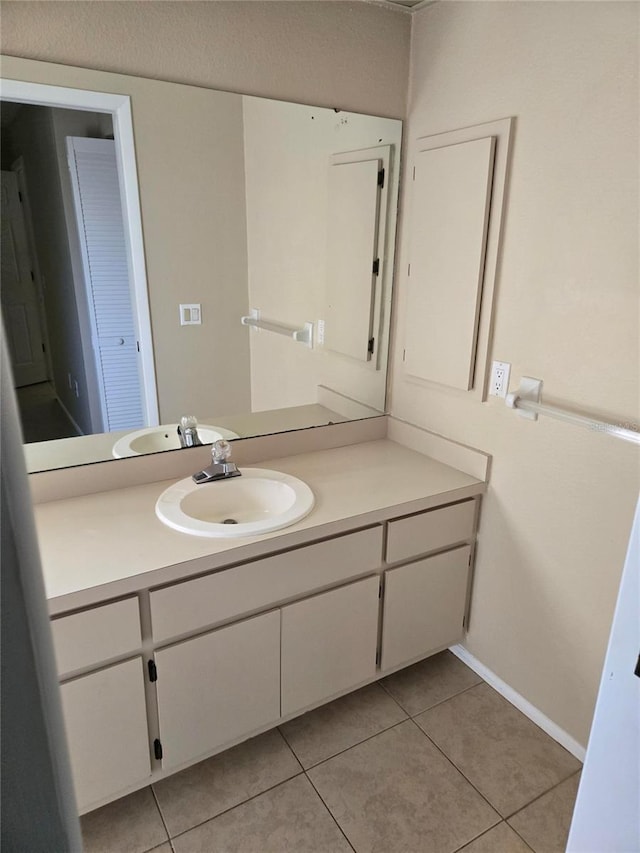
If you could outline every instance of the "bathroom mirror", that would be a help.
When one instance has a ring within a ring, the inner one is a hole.
[[[174,444],[176,423],[186,414],[229,437],[259,435],[372,416],[384,413],[401,137],[401,121],[4,56],[2,63],[2,140],[3,210],[11,204],[11,183],[23,208],[23,233],[2,234],[13,246],[14,273],[3,263],[3,315],[14,362],[14,371],[26,421],[34,427],[25,450],[30,471],[43,470],[162,450]],[[5,283],[20,277],[20,264],[25,268],[20,292],[31,291],[31,306],[18,305]],[[73,424],[76,437],[56,437],[53,421],[61,416]],[[128,113],[134,146],[128,166],[121,155]],[[29,312],[40,324],[40,339],[30,332]],[[126,108],[99,108],[118,96]],[[133,373],[120,365],[127,350]],[[119,267],[121,281],[113,283],[113,268]],[[141,430],[158,425],[163,428],[140,435]],[[30,373],[30,359],[41,365]]]

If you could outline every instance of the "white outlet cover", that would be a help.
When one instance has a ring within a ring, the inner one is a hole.
[[[489,386],[489,394],[495,396],[502,398],[506,398],[508,392],[511,364],[498,361],[493,361],[490,381]]]

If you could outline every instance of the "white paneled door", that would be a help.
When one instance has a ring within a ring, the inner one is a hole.
[[[30,261],[25,224],[16,175],[12,172],[2,170],[1,199],[1,237],[0,248],[1,270],[1,302],[15,385],[20,387],[44,381],[48,378],[39,313],[38,299]]]
[[[138,341],[128,269],[126,243],[114,140],[67,137],[67,148],[74,199],[74,206],[82,256],[90,324],[100,395],[104,432],[139,428],[146,425],[145,421]]]

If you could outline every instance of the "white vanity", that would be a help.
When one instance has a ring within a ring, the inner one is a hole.
[[[170,530],[155,517],[154,504],[167,481],[39,504],[36,514],[79,808],[84,812],[150,783],[295,716],[460,641],[469,600],[473,553],[484,482],[392,442],[381,440],[272,460],[267,466],[298,477],[310,485],[317,503],[310,515],[287,529],[259,537],[206,540]],[[224,488],[225,482],[202,485],[202,489]]]

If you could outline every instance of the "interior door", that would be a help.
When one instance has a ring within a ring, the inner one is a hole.
[[[67,146],[78,232],[81,248],[93,345],[96,362],[104,432],[144,427],[143,386],[140,375],[138,344],[128,270],[126,246],[114,140],[68,137]]]
[[[45,381],[48,377],[47,367],[44,354],[42,333],[39,316],[38,299],[32,275],[25,224],[16,175],[9,171],[2,171],[1,186],[1,228],[0,247],[1,269],[1,303],[15,383],[19,387]]]

